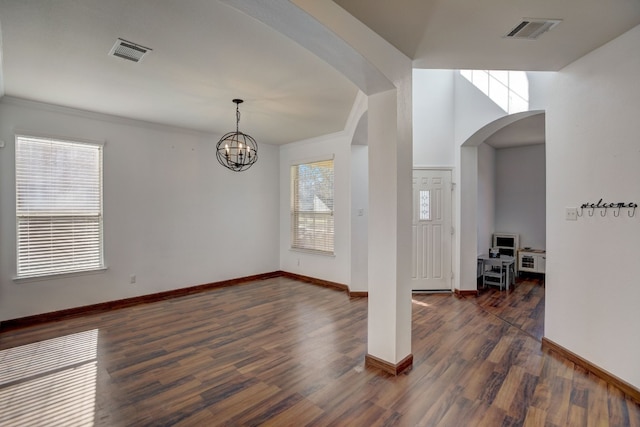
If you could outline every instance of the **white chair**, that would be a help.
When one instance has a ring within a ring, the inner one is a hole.
[[[501,258],[492,258],[490,259],[485,259],[483,263],[483,286],[485,287],[488,285],[498,285],[501,291],[504,285],[506,288],[506,268],[503,268],[503,264]]]

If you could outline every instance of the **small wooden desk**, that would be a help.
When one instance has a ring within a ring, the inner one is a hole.
[[[515,257],[506,255],[502,255],[498,258],[490,258],[488,254],[482,254],[477,256],[478,261],[482,263],[481,270],[484,276],[484,261],[490,259],[498,259],[502,261],[502,268],[506,268],[506,289],[508,292],[510,283],[515,284],[515,274],[510,274],[515,265]]]

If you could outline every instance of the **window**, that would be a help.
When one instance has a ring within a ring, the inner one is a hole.
[[[506,112],[510,114],[529,110],[529,94],[528,79],[526,73],[522,71],[475,70],[460,70],[460,74],[473,84]]]
[[[430,205],[430,190],[420,190],[419,194],[420,212],[420,221],[427,221],[431,220],[430,212],[431,214]]]
[[[102,235],[102,145],[23,136],[16,136],[16,207],[17,229],[17,277],[22,278],[94,270],[104,267]]]
[[[334,218],[333,214],[334,204],[334,169],[333,160],[326,160],[317,162],[295,165],[291,167],[292,196],[291,208],[292,214],[292,248],[330,254],[334,254]]]

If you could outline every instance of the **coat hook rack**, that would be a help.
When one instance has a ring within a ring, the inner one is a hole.
[[[583,217],[584,213],[584,209],[587,209],[587,213],[589,217],[593,217],[596,209],[600,209],[600,217],[606,217],[609,208],[612,208],[613,216],[619,218],[621,209],[628,209],[627,213],[629,217],[634,217],[638,204],[634,202],[612,202],[614,203],[603,202],[602,198],[596,203],[591,202],[583,203],[577,211],[577,217]]]

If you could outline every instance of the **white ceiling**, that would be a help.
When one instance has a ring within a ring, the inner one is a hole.
[[[343,130],[357,92],[356,87],[333,68],[281,34],[217,0],[55,0],[0,0],[0,27],[2,34],[2,72],[0,76],[6,95],[218,134],[232,130],[235,125],[233,98],[244,98],[240,129],[252,135],[261,143],[280,144]],[[415,67],[452,69],[463,68],[490,69],[557,70],[640,23],[640,0],[481,0],[334,0],[413,59]],[[536,41],[508,40],[501,37],[523,18],[563,18],[563,23]],[[152,48],[152,52],[139,64],[108,56],[109,51],[118,37]]]
[[[217,1],[205,0],[55,0],[0,0],[0,25],[2,30],[5,94],[11,96],[219,134],[235,129],[235,98],[242,98],[240,130],[252,135],[261,143],[280,144],[343,130],[358,89],[334,69],[286,37],[236,10]],[[118,37],[154,49],[139,64],[107,55]]]
[[[533,71],[556,71],[620,35],[640,23],[640,0],[474,0],[333,0],[415,61],[413,67],[437,69],[503,69]],[[520,22],[523,18],[562,19],[562,23],[535,41],[502,38]]]

